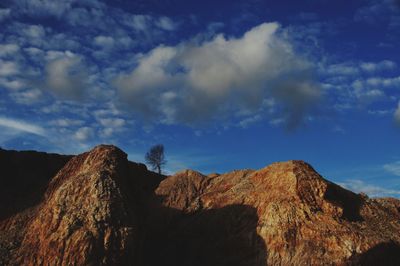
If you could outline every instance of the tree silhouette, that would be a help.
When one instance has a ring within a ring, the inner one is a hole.
[[[166,162],[164,152],[164,146],[161,144],[159,144],[152,147],[151,148],[146,154],[145,159],[148,164],[150,164],[153,169],[153,170],[157,170],[158,173],[161,174],[161,167],[166,164]]]

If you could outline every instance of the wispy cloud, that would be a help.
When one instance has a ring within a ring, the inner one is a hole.
[[[76,2],[73,0],[62,0],[64,1],[56,0],[15,0],[15,8],[18,13],[34,17],[59,17],[63,15],[66,11],[70,10],[73,2]],[[95,2],[97,1],[92,1]]]
[[[355,179],[351,180],[347,180],[344,182],[337,183],[340,185],[348,189],[358,193],[362,192],[372,197],[373,197],[397,196],[396,197],[400,196],[400,190],[396,190],[384,188],[376,185],[369,184],[361,180]]]
[[[400,161],[396,161],[396,162],[386,164],[383,166],[384,170],[386,170],[388,172],[397,176],[400,176]]]
[[[365,71],[370,72],[375,72],[388,70],[392,70],[397,68],[397,64],[394,62],[390,60],[383,60],[383,61],[375,63],[376,62],[363,62],[360,64],[360,68]]]
[[[44,128],[40,126],[30,123],[26,121],[8,118],[2,117],[0,117],[0,126],[6,127],[14,130],[22,132],[29,133],[41,136],[46,136]]]
[[[2,21],[6,19],[10,16],[11,12],[12,11],[8,8],[5,9],[1,8],[0,9],[0,21]]]

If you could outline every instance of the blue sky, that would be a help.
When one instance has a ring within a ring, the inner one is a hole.
[[[164,143],[168,162],[165,170],[170,173],[185,168],[192,168],[206,173],[245,168],[262,168],[272,162],[299,159],[310,162],[324,177],[356,191],[363,191],[372,196],[400,196],[400,28],[400,1],[391,0],[319,1],[314,0],[296,1],[170,1],[28,0],[16,0],[0,2],[0,146],[7,149],[30,149],[69,154],[82,152],[100,143],[115,144],[127,152],[131,160],[144,161],[144,154],[153,144]]]

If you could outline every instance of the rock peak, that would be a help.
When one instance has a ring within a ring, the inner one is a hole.
[[[119,152],[124,153],[120,148],[114,145],[108,144],[99,144],[93,148],[88,152],[96,152],[111,151],[115,151]]]
[[[109,145],[99,145],[90,151],[74,157],[69,161],[51,181],[45,195],[45,201],[38,207],[38,211],[28,227],[17,256],[17,261],[22,264],[51,264],[58,265],[75,264],[84,265],[124,264],[132,261],[136,255],[128,251],[134,249],[131,240],[134,236],[137,225],[134,218],[132,206],[125,204],[130,201],[131,195],[125,191],[129,181],[127,176],[129,165],[124,152],[115,146]],[[97,256],[87,256],[91,253]]]

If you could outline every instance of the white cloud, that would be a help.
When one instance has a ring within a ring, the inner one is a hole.
[[[400,84],[400,75],[399,77],[387,78],[378,77],[368,78],[365,83],[369,86],[381,87],[385,87],[399,86]]]
[[[350,95],[347,95],[345,99],[349,99],[348,96],[355,97],[353,98],[359,102],[357,103],[365,104],[369,104],[374,102],[378,100],[389,100],[388,96],[391,96],[391,89],[395,87],[400,86],[400,77],[385,78],[381,77],[371,77],[373,78],[359,79],[355,79],[351,84],[351,91]],[[347,93],[347,89],[342,91]],[[343,86],[346,88],[346,85]]]
[[[395,196],[399,196],[400,194],[400,190],[387,189],[382,187],[365,183],[364,181],[355,179],[356,180],[348,180],[344,182],[338,184],[342,186],[347,189],[351,190],[358,193],[362,192],[372,197],[376,197]]]
[[[155,24],[160,28],[164,30],[171,31],[173,31],[177,29],[178,27],[178,23],[173,22],[170,18],[164,16],[159,18],[158,19]]]
[[[83,97],[84,93],[85,85],[87,79],[87,75],[85,70],[82,65],[82,60],[77,56],[69,55],[71,56],[65,56],[55,60],[49,62],[46,67],[46,85],[47,89],[57,96],[62,98],[75,100],[79,100]]]
[[[120,114],[121,113],[120,110],[118,110],[114,104],[115,103],[109,103],[107,107],[106,105],[107,108],[105,108],[93,111],[93,115],[98,119],[104,118],[106,116],[115,116]]]
[[[12,11],[8,8],[4,9],[5,8],[0,8],[0,22],[6,19],[10,16],[11,12]]]
[[[400,100],[397,107],[397,108],[394,114],[394,118],[396,123],[400,126]]]
[[[388,171],[390,173],[395,175],[400,176],[400,161],[397,161],[397,162],[386,164],[383,166],[384,170]]]
[[[368,113],[372,115],[383,116],[387,115],[392,113],[392,110],[386,109],[388,110],[384,110],[384,109],[382,110],[368,110]]]
[[[239,126],[243,128],[247,128],[250,125],[260,121],[261,119],[262,121],[262,116],[259,114],[257,114],[251,117],[248,117],[244,119],[239,122]]]
[[[0,44],[0,57],[2,57],[12,55],[19,51],[19,46],[16,44],[10,43],[12,44]]]
[[[398,7],[396,7],[398,0],[368,0],[370,1],[365,1],[365,5],[358,9],[355,13],[354,19],[357,21],[362,21],[366,22],[370,24],[376,24],[381,23],[387,21],[391,21],[397,14]]]
[[[100,130],[100,135],[104,138],[108,138],[112,136],[115,132],[115,129],[113,128],[102,128],[104,129]]]
[[[28,53],[29,55],[33,57],[37,57],[38,55],[42,55],[44,52],[42,50],[35,47],[27,47],[29,48],[24,48],[24,51]]]
[[[129,75],[121,75],[116,79],[115,83],[122,101],[129,104],[133,109],[148,118],[159,119],[165,124],[182,123],[190,124],[236,111],[240,109],[247,109],[253,112],[260,108],[265,97],[272,97],[283,106],[289,122],[295,125],[301,120],[304,114],[319,98],[320,91],[308,74],[311,66],[309,62],[294,53],[291,44],[277,33],[279,27],[278,23],[264,23],[246,32],[243,37],[226,39],[223,35],[218,35],[212,40],[197,44],[192,41],[186,42],[174,47],[159,46],[141,57],[138,62],[138,66]]]
[[[384,60],[382,61],[377,63],[371,62],[364,62],[360,64],[360,68],[365,71],[368,72],[374,72],[388,70],[392,70],[396,68],[397,66],[398,65],[394,62],[389,60]]]
[[[6,78],[0,78],[0,87],[4,87],[8,89],[15,90],[17,90],[25,86],[24,82],[21,80],[15,79],[11,80]]]
[[[28,37],[35,39],[39,39],[44,38],[45,34],[45,29],[40,25],[28,25],[23,31],[24,34]]]
[[[76,1],[72,0],[15,0],[15,11],[21,14],[25,14],[34,17],[48,17],[52,16],[59,17],[63,15],[67,10],[71,9],[71,4]]]
[[[0,76],[10,76],[18,73],[18,66],[15,62],[2,60],[0,58]]]
[[[77,57],[75,54],[68,50],[64,52],[62,51],[52,50],[48,50],[47,52],[46,50],[45,59],[48,61],[50,61],[58,59],[68,58],[72,58]]]
[[[82,142],[86,141],[94,135],[94,132],[92,128],[88,127],[81,127],[75,132],[74,137],[77,140]]]
[[[23,91],[19,91],[12,94],[11,96],[14,100],[15,102],[20,104],[29,105],[39,102],[42,96],[42,92],[38,89],[28,89],[30,90]]]
[[[355,77],[359,78],[359,75],[363,72],[366,74],[370,75],[374,74],[378,72],[396,69],[398,65],[394,62],[389,60],[385,60],[378,62],[357,62],[349,61],[337,64],[330,64],[326,65],[322,63],[320,71],[324,76],[331,76],[331,80],[333,78],[337,79],[340,78],[343,82],[348,82],[348,78]],[[376,79],[374,76],[368,79]]]
[[[41,136],[46,136],[45,131],[42,127],[29,123],[30,122],[14,119],[12,119],[4,117],[0,117],[0,126],[1,126],[15,130],[21,132],[29,133]]]
[[[49,124],[53,126],[64,127],[80,126],[84,124],[84,121],[79,119],[73,119],[61,118],[63,119],[58,119],[50,121]]]
[[[118,133],[122,132],[126,130],[127,121],[125,119],[121,118],[112,118],[96,117],[97,121],[99,122],[102,127],[99,132],[101,137],[106,138],[107,138],[111,137],[114,133]]]
[[[387,95],[385,89],[394,86],[396,82],[400,82],[400,79],[394,78],[382,78],[374,77],[376,78],[360,79],[355,80],[351,85],[353,96],[355,96],[357,100],[364,104],[368,104],[383,98]]]
[[[111,127],[116,128],[124,126],[126,123],[126,121],[124,119],[120,118],[101,118],[97,120],[99,121],[101,125],[108,127]]]
[[[121,18],[121,22],[125,25],[131,27],[136,30],[139,31],[147,31],[151,25],[152,17],[148,15],[126,15]]]
[[[385,93],[381,90],[376,89],[372,89],[370,90],[355,90],[357,98],[363,102],[365,103],[369,103],[377,100],[385,96]]]
[[[94,40],[95,44],[101,47],[106,48],[111,48],[113,47],[115,42],[113,38],[109,36],[96,36]]]
[[[322,87],[326,92],[328,94],[335,95],[338,100],[335,106],[348,106],[351,108],[355,106],[358,107],[371,104],[377,101],[387,101],[392,94],[391,89],[396,86],[400,86],[400,77],[377,76],[379,73],[390,70],[396,69],[398,65],[394,62],[389,60],[384,60],[376,62],[362,62],[348,61],[338,64],[331,64],[321,63],[319,71],[323,80],[324,78]]]
[[[336,64],[330,65],[326,68],[324,72],[329,75],[333,75],[336,76],[341,75],[348,76],[353,76],[359,74],[359,69],[354,65],[350,63],[339,63],[341,64]]]

